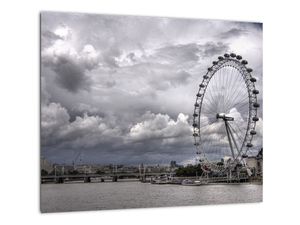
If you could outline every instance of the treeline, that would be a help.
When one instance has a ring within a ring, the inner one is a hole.
[[[189,165],[185,167],[181,167],[176,170],[175,173],[176,171],[176,176],[201,176],[203,172],[201,168],[200,164],[196,165]]]
[[[72,175],[85,174],[82,172],[77,171],[79,170],[72,170],[64,171],[64,173],[61,172],[63,171],[56,171],[56,174],[54,170],[53,170],[50,172],[47,171],[43,169],[41,171],[41,176],[53,175],[57,174],[55,175],[60,175],[64,174],[65,175]],[[98,174],[102,174],[104,172],[100,171],[95,172]]]

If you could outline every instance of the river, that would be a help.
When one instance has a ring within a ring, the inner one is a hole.
[[[196,186],[168,185],[156,185],[147,183],[133,182],[107,182],[103,183],[76,183],[54,184],[41,184],[41,212],[58,212],[73,211],[96,210],[114,209],[137,208],[159,207],[180,206],[194,205],[217,204],[237,203],[256,202],[262,201],[262,185],[256,184],[223,184]]]

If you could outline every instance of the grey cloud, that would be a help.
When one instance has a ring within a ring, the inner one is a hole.
[[[228,51],[229,47],[229,45],[225,43],[221,42],[215,42],[212,41],[208,42],[204,43],[206,44],[201,44],[191,43],[183,45],[171,45],[157,50],[157,52],[154,56],[157,60],[161,60],[162,62],[166,62],[170,64],[175,64],[180,63],[180,65],[184,65],[186,63],[198,63],[198,62],[201,56],[201,58],[206,58],[221,54]]]
[[[59,85],[64,88],[65,88],[71,92],[77,93],[80,90],[89,90],[89,86],[90,82],[87,76],[86,76],[84,68],[77,64],[73,61],[67,58],[60,57],[55,65],[53,65],[53,69],[56,73],[57,75],[56,80]]]
[[[117,82],[114,80],[110,80],[106,82],[106,85],[109,89],[110,88],[116,85]]]
[[[59,24],[54,31],[46,30],[42,28],[41,34],[42,38],[41,40],[42,44],[41,61],[44,66],[49,68],[53,70],[56,74],[56,80],[57,84],[71,92],[76,93],[80,90],[89,90],[90,84],[89,76],[86,74],[98,67],[100,59],[100,53],[96,51],[94,47],[88,43],[83,44],[78,46],[71,44],[73,40],[73,32],[70,27],[64,24]]]
[[[179,63],[183,63],[193,61],[198,61],[199,57],[198,55],[199,51],[199,48],[197,44],[193,43],[189,44],[181,45],[171,45],[157,50],[157,52],[154,57],[159,57],[159,59],[166,60],[167,60],[167,62]]]
[[[115,68],[119,67],[118,63],[116,61],[116,57],[118,57],[121,53],[119,49],[115,47],[114,47],[112,48],[111,48],[103,52],[103,63],[107,66],[111,68]]]
[[[46,47],[53,44],[56,40],[61,39],[62,39],[61,37],[57,35],[53,32],[48,30],[42,30],[41,33],[41,42],[42,48]]]
[[[135,62],[136,61],[136,57],[134,53],[130,53],[126,56],[131,59],[131,61]]]
[[[55,43],[51,46],[49,46],[43,50],[42,55],[42,62],[43,66],[47,67],[56,73],[55,79],[58,85],[63,88],[73,93],[76,93],[81,90],[89,90],[91,83],[90,78],[87,73],[93,70],[98,67],[99,61],[99,57],[97,53],[92,46],[88,45],[84,46],[82,52],[77,52],[72,48],[63,42],[57,44]]]
[[[229,30],[220,34],[219,35],[220,38],[225,39],[231,38],[234,37],[236,38],[242,35],[248,34],[248,31],[247,31],[243,29],[235,28],[233,28]]]
[[[178,72],[174,74],[174,76],[170,78],[170,82],[175,86],[177,86],[179,84],[186,84],[188,81],[190,77],[191,79],[191,74],[184,70],[182,70],[178,71]]]
[[[207,42],[207,43],[201,46],[201,50],[203,57],[211,57],[217,55],[222,54],[228,51],[229,47],[228,44],[227,44],[220,42],[216,43],[212,42]]]
[[[263,23],[257,22],[248,23],[246,22],[236,22],[235,24],[238,26],[234,26],[238,29],[244,30],[246,31],[251,31],[255,30],[259,32],[262,32],[263,27]],[[248,32],[249,35],[250,32]]]
[[[165,66],[164,65],[160,66],[157,66],[157,69],[153,69],[151,73],[153,74],[148,80],[148,85],[149,85],[155,90],[165,90],[183,85],[187,84],[187,83],[191,77],[191,74],[184,70],[173,70],[176,68],[169,68],[169,66]]]

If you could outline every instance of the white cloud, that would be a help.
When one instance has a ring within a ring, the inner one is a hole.
[[[43,145],[52,144],[56,144],[58,149],[62,146],[70,148],[78,149],[82,149],[83,151],[90,148],[106,142],[113,144],[114,137],[118,138],[121,137],[121,132],[119,128],[110,125],[102,118],[98,116],[90,116],[86,114],[82,116],[77,116],[74,121],[70,122],[70,117],[66,109],[58,103],[50,103],[50,104],[42,106],[41,131],[42,129]]]
[[[62,24],[62,25],[59,26],[55,29],[54,34],[55,34],[64,40],[66,40],[71,39],[72,35],[72,33],[71,29],[67,26]]]
[[[190,136],[192,132],[191,127],[188,123],[188,116],[181,113],[179,113],[176,120],[171,119],[169,115],[163,114],[156,114],[148,112],[141,118],[145,118],[143,121],[136,124],[130,129],[129,136],[130,140],[137,141],[142,141],[148,139],[170,139],[169,141],[176,138]]]
[[[42,105],[41,112],[41,129],[42,141],[47,142],[47,139],[51,139],[56,137],[56,134],[60,132],[60,130],[63,130],[68,123],[70,118],[68,113],[66,109],[62,107],[59,103],[51,103],[48,105]]]
[[[94,47],[92,45],[88,44],[84,46],[82,51],[79,55],[78,57],[78,61],[82,62],[85,66],[86,69],[90,70],[94,69],[99,65],[100,61],[100,52],[96,51]]]

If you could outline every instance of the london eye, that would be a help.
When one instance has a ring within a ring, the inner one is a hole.
[[[193,115],[193,130],[194,144],[197,149],[197,155],[201,165],[202,170],[208,172],[213,171],[217,172],[230,170],[238,166],[247,167],[245,159],[249,151],[254,148],[253,139],[257,133],[256,130],[256,123],[259,119],[257,112],[260,105],[257,99],[259,92],[255,87],[256,79],[252,74],[253,70],[248,66],[248,62],[239,55],[232,53],[219,56],[217,60],[212,62],[212,66],[208,67],[207,71],[204,75],[196,96]]]

